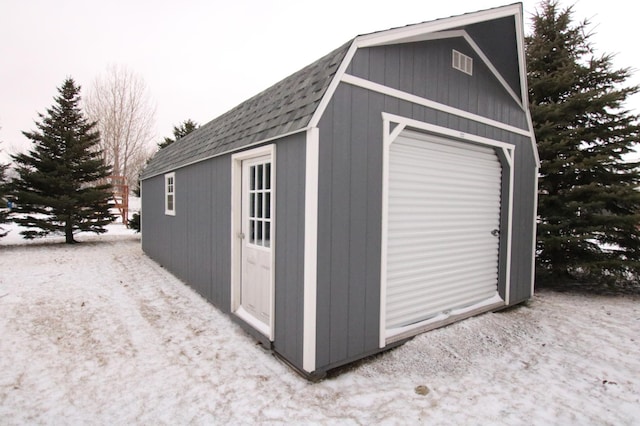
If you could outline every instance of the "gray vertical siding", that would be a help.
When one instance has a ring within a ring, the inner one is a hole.
[[[360,49],[354,57],[351,64],[347,69],[347,73],[438,102],[525,129],[527,125],[526,117],[517,103],[505,90],[464,39],[459,38],[448,39]],[[473,77],[451,68],[451,52],[453,48],[473,58]],[[435,114],[440,122],[447,121],[447,126],[456,127],[458,121],[463,119],[437,111]],[[433,118],[414,117],[418,120],[432,122]],[[409,116],[406,110],[400,110],[400,115]]]
[[[374,112],[384,107],[385,103],[382,97],[364,90],[354,90],[340,85],[320,122],[318,242],[317,368],[323,369],[355,359],[377,350],[379,333],[381,216],[382,172],[381,115]]]
[[[230,213],[231,187],[230,183],[231,169],[230,155],[204,161],[175,171],[175,192],[176,216],[169,216],[164,214],[164,176],[161,175],[142,181],[142,245],[144,252],[192,287],[204,297],[223,311],[228,313],[230,305]]]
[[[303,332],[304,277],[305,173],[306,136],[304,132],[279,140],[276,145],[276,203],[275,278],[275,338],[273,344],[274,349],[296,367],[302,370]]]
[[[534,230],[534,223],[536,216],[534,194],[538,193],[535,186],[537,170],[533,153],[525,148],[528,142],[526,137],[513,135],[514,142],[522,149],[516,152],[515,163],[516,172],[514,182],[514,209],[513,224],[511,284],[510,303],[515,304],[528,299],[532,296],[532,277],[534,266],[533,256],[534,256],[533,248],[535,235]]]
[[[481,22],[464,28],[486,55],[490,58],[492,63],[505,79],[516,94],[520,92],[520,82],[518,58],[512,52],[517,52],[517,42],[515,37],[504,37],[504,34],[516,34],[515,21],[512,16],[506,17],[486,22]]]
[[[535,158],[530,142],[526,137],[347,84],[340,83],[320,122],[318,243],[317,369],[328,369],[377,351],[379,340],[380,290],[380,253],[382,217],[382,111],[516,145],[515,157],[514,202],[511,278],[511,303],[517,303],[531,296],[532,240]],[[451,49],[455,48],[470,56],[474,54],[462,39],[360,49],[346,72],[360,77],[521,128],[526,128],[526,115],[476,57],[473,79],[451,68]],[[505,282],[502,278],[501,295],[505,292]]]

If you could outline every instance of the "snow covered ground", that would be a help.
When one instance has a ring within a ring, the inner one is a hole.
[[[598,424],[624,425],[640,423],[640,297],[625,296],[595,296],[539,292],[530,303],[504,312],[487,314],[418,336],[404,345],[349,368],[339,375],[315,384],[308,383],[266,351],[214,307],[142,253],[138,236],[120,225],[111,225],[108,235],[77,237],[84,243],[71,246],[55,243],[56,238],[18,246],[19,238],[0,239],[0,424],[236,424],[240,423],[437,424],[546,424],[575,425]]]

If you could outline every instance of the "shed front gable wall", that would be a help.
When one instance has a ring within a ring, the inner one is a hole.
[[[531,138],[527,133],[527,114],[486,68],[476,67],[475,82],[459,83],[459,79],[469,77],[451,68],[451,48],[463,49],[464,39],[447,39],[423,42],[358,49],[346,73],[423,98],[433,97],[439,103],[486,117],[520,130],[516,133],[477,120],[473,120],[343,81],[338,85],[319,122],[318,244],[317,285],[317,336],[316,369],[328,369],[379,350],[381,233],[382,215],[383,112],[514,145],[513,227],[519,231],[513,235],[512,248],[513,254],[510,275],[510,301],[514,304],[531,296],[536,158]],[[506,291],[504,281],[499,289],[503,299]],[[499,267],[505,271],[504,261]],[[505,248],[501,246],[502,260]]]

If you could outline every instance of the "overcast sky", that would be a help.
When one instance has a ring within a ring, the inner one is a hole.
[[[324,0],[320,1],[288,0],[165,1],[161,0],[0,0],[0,138],[1,160],[7,161],[6,154],[25,149],[30,144],[20,131],[34,131],[38,112],[42,113],[52,105],[56,90],[67,76],[73,77],[86,93],[96,78],[111,64],[126,66],[144,78],[156,107],[156,140],[170,135],[173,126],[188,118],[203,124],[339,46],[356,35],[508,4],[510,0],[392,0]],[[563,5],[574,4],[575,20],[590,19],[594,33],[592,40],[598,53],[615,53],[614,66],[640,68],[636,39],[637,11],[640,7],[626,0],[578,0],[574,2],[563,1]],[[531,14],[540,2],[527,0],[524,4],[527,33]],[[640,96],[635,95],[626,107],[640,113]],[[628,84],[640,84],[640,75],[635,74]]]

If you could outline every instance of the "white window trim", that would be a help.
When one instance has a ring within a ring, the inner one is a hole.
[[[176,216],[176,185],[175,172],[171,172],[164,175],[164,195],[165,215]],[[173,204],[172,209],[169,210],[168,197],[170,193],[173,198]],[[169,191],[169,179],[172,179],[172,189],[171,193]]]
[[[508,200],[502,204],[507,206],[507,223],[505,227],[507,231],[506,246],[505,297],[503,302],[497,302],[498,305],[508,305],[510,298],[510,288],[512,233],[513,199],[514,183],[514,161],[515,145],[478,136],[392,114],[383,112],[382,116],[383,122],[382,207],[380,292],[380,304],[379,347],[383,348],[394,341],[393,337],[400,332],[405,333],[411,330],[417,331],[430,325],[430,321],[417,323],[409,327],[391,334],[387,333],[386,324],[386,291],[387,269],[388,215],[388,204],[389,190],[388,186],[389,174],[389,149],[391,144],[400,134],[404,129],[408,127],[433,133],[438,135],[487,146],[491,146],[502,150],[509,168],[509,187]],[[493,299],[486,309],[496,305]],[[448,318],[440,318],[438,322],[446,322]],[[478,309],[481,306],[473,306]],[[460,316],[465,314],[461,311]]]
[[[277,197],[276,192],[277,188],[276,181],[276,150],[275,143],[232,154],[231,159],[232,163],[231,178],[231,286],[230,311],[244,320],[265,336],[272,342],[275,337],[274,331],[275,319],[275,273],[276,225],[275,208]],[[251,318],[241,306],[242,264],[242,241],[240,237],[242,230],[242,161],[266,155],[270,155],[272,164],[271,169],[271,206],[272,210],[271,241],[270,250],[272,251],[271,264],[270,324],[266,328],[257,321],[253,322]]]

